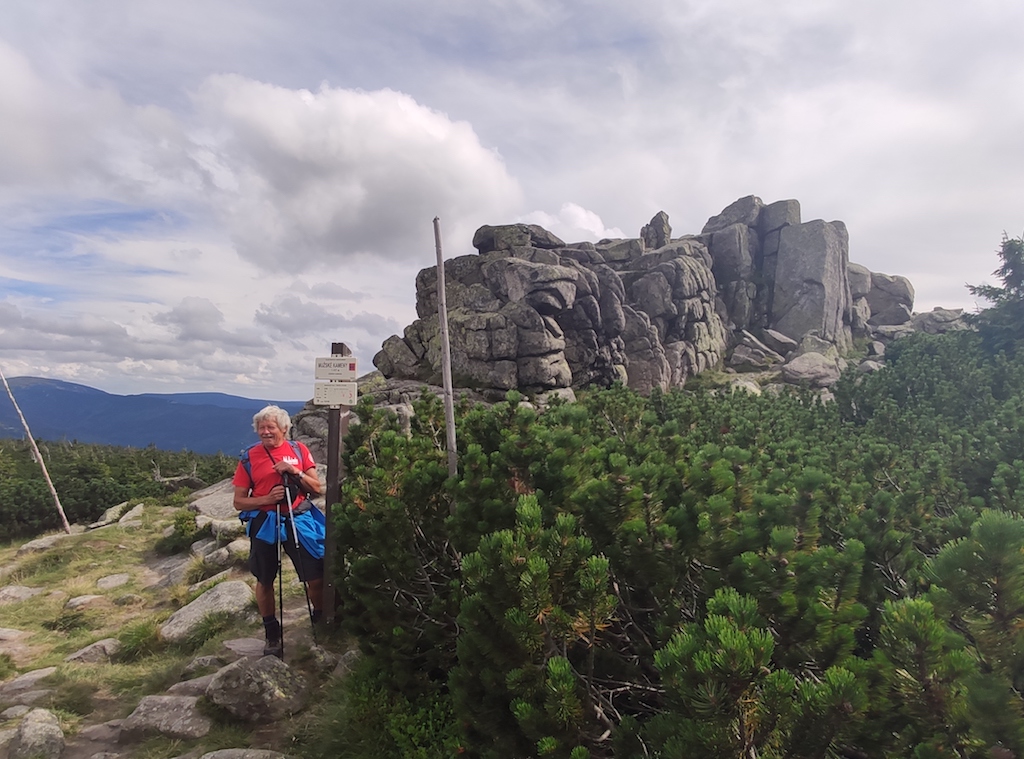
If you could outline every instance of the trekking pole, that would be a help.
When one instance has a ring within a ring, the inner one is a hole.
[[[277,549],[278,570],[277,574],[278,588],[278,612],[280,616],[280,638],[281,652],[280,657],[283,662],[284,656],[284,620],[283,597],[283,572],[282,553],[281,530],[281,505],[279,501],[276,505],[276,515],[277,521],[275,526]]]
[[[295,523],[294,516],[293,504],[288,484],[288,476],[283,476],[284,481],[285,493],[289,511],[289,518],[292,528],[292,535],[298,561],[298,572],[303,585],[307,605],[307,609],[311,625],[311,632],[314,644],[318,645],[315,626],[313,618],[313,613],[306,574]]]

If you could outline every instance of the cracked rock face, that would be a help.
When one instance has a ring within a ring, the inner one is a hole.
[[[537,225],[484,226],[472,240],[479,253],[447,260],[444,265],[454,386],[500,393],[512,389],[540,392],[593,385],[606,386],[619,379],[642,393],[683,385],[689,377],[722,364],[738,371],[755,371],[791,358],[790,349],[811,334],[844,354],[856,336],[874,337],[886,329],[946,331],[963,327],[958,313],[939,313],[912,323],[914,290],[906,278],[875,273],[849,261],[849,235],[843,221],[802,221],[799,202],[791,199],[765,204],[754,195],[737,200],[707,222],[700,234],[673,238],[667,214],[659,211],[635,238],[567,244]],[[417,276],[417,320],[385,342],[373,362],[386,378],[441,384],[441,349],[436,268],[430,267]]]
[[[706,247],[698,240],[670,241],[667,216],[659,213],[645,229],[645,239],[568,245],[537,226],[482,227],[473,239],[481,253],[445,261],[446,290],[454,385],[502,391],[514,388],[539,391],[609,384],[620,379],[641,392],[682,384],[689,377],[718,362],[726,347],[725,331],[715,307],[715,284]],[[403,335],[389,338],[373,361],[386,377],[440,383],[441,369],[435,268],[422,270],[417,278],[417,319]],[[668,240],[666,244],[650,250],[644,246]]]

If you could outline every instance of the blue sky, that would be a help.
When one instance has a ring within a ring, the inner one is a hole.
[[[907,276],[917,289],[916,309],[975,306],[964,284],[992,281],[1000,235],[1024,233],[1024,53],[1019,42],[1024,6],[1016,0],[865,2],[822,0],[639,0],[632,2],[544,0],[381,0],[375,3],[112,0],[14,0],[0,12],[0,364],[7,376],[34,375],[80,382],[115,393],[209,391],[292,400],[312,397],[313,361],[335,341],[349,342],[366,371],[382,341],[415,318],[414,277],[434,260],[432,218],[440,216],[446,256],[471,253],[472,232],[481,224],[538,222],[569,242],[635,234],[660,209],[668,213],[676,235],[699,232],[705,221],[740,196],[800,200],[804,219],[841,219],[850,229],[850,259],[876,271]]]

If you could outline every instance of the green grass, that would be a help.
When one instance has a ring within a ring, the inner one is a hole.
[[[19,557],[15,555],[24,541],[0,543],[0,566],[15,567],[4,583],[44,589],[42,593],[24,601],[0,606],[0,625],[29,633],[18,641],[32,649],[32,659],[19,667],[10,655],[0,655],[0,682],[19,673],[49,666],[58,667],[46,685],[54,691],[41,705],[54,711],[69,736],[84,726],[129,715],[145,695],[160,694],[182,679],[184,670],[196,655],[223,653],[224,639],[262,635],[256,612],[238,619],[219,614],[207,618],[185,642],[170,644],[160,639],[159,628],[173,611],[206,591],[189,592],[187,582],[171,587],[145,586],[144,564],[162,559],[153,548],[169,525],[187,525],[188,519],[174,509],[149,504],[143,515],[141,527],[131,528],[113,526],[63,538],[48,550]],[[249,746],[254,741],[290,754],[288,723],[253,738],[253,728],[223,714],[217,714],[210,734],[197,742],[155,738],[130,748],[130,755],[139,759],[170,759],[191,751],[208,751]],[[65,656],[103,638],[117,638],[122,647],[112,663],[65,662]],[[299,643],[290,650],[287,662],[314,684],[323,679],[306,644]],[[285,607],[293,609],[304,605],[303,591],[289,565],[284,572]],[[124,585],[103,591],[96,584],[101,577],[127,572],[133,578]],[[350,645],[347,640],[320,632],[320,643],[340,653]],[[84,594],[104,597],[81,609],[68,609],[67,600]],[[201,561],[195,561],[191,579],[199,579],[205,570]],[[130,593],[138,598],[136,603],[118,604],[115,600]],[[310,703],[320,705],[320,695],[315,693]],[[307,725],[314,724],[301,715]]]

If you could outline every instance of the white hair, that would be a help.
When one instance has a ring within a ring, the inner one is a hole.
[[[268,405],[255,414],[253,418],[253,430],[258,433],[259,422],[269,419],[273,420],[284,433],[287,434],[291,425],[290,415],[283,409],[275,405]]]

